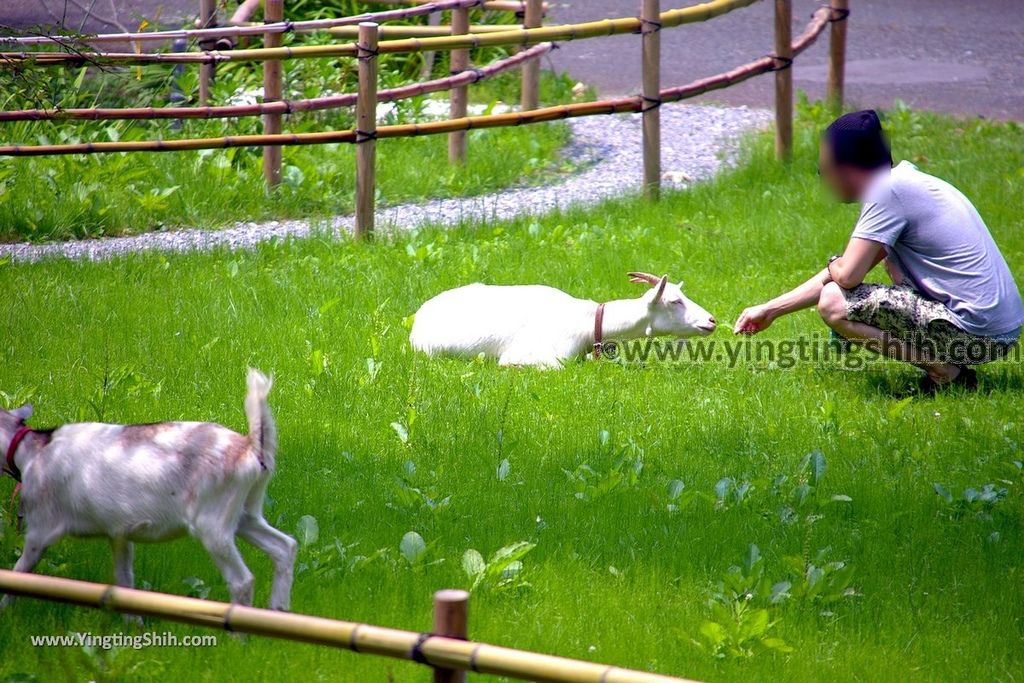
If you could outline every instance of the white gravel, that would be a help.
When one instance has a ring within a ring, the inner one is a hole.
[[[507,219],[525,214],[540,214],[558,208],[591,203],[638,191],[642,176],[640,115],[621,115],[571,119],[572,139],[564,153],[581,170],[566,175],[559,181],[537,186],[515,188],[475,197],[438,200],[379,209],[376,222],[380,230],[404,230],[427,224],[443,225]],[[149,250],[178,252],[221,246],[239,250],[275,238],[308,236],[314,229],[317,235],[352,230],[353,216],[338,216],[324,224],[301,220],[240,223],[217,230],[186,229],[121,237],[39,244],[0,244],[0,256],[17,261],[34,261],[47,257],[100,260],[128,253]],[[716,107],[673,103],[662,107],[662,161],[664,186],[680,187],[710,177],[733,158],[740,135],[768,124],[771,112],[743,107]]]

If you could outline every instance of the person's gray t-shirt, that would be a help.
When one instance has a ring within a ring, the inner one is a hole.
[[[887,247],[887,258],[892,259],[915,289],[949,309],[961,328],[975,335],[998,336],[1017,331],[1024,323],[1024,308],[1018,288],[1005,260],[980,215],[970,201],[949,183],[919,171],[913,164],[903,161],[889,172],[883,172],[872,182],[864,198],[862,210],[852,236],[881,243]]]

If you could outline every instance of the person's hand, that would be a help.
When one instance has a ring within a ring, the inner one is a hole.
[[[765,304],[745,308],[734,325],[733,334],[745,334],[750,335],[758,333],[768,328],[774,320],[774,316]]]

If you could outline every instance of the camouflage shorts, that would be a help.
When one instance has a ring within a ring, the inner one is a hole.
[[[850,290],[843,290],[846,301],[847,319],[875,327],[912,346],[924,355],[923,360],[934,360],[959,365],[977,365],[997,360],[1005,356],[1016,343],[1012,336],[997,339],[972,334],[958,327],[951,312],[940,303],[926,298],[910,287],[875,284],[862,284]]]

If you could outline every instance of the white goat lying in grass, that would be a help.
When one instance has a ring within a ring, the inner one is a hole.
[[[477,283],[444,292],[424,303],[415,316],[410,339],[413,348],[431,355],[452,355],[469,358],[482,354],[497,358],[500,365],[558,367],[562,361],[587,354],[604,340],[625,341],[647,336],[672,335],[680,338],[713,333],[716,320],[705,310],[683,295],[679,286],[669,284],[667,276],[661,278],[645,273],[629,273],[631,281],[649,284],[652,288],[638,299],[616,300],[604,304],[575,298],[558,289],[545,286],[491,286]]]
[[[275,570],[269,607],[288,610],[297,542],[266,523],[262,510],[266,489],[274,472],[277,432],[267,401],[272,381],[254,369],[249,371],[245,410],[250,428],[248,437],[212,423],[181,422],[126,426],[94,423],[70,424],[51,431],[33,431],[24,425],[33,412],[30,404],[9,412],[0,410],[0,445],[7,454],[3,471],[22,481],[22,501],[26,524],[25,547],[13,570],[29,573],[47,548],[64,536],[109,537],[113,549],[116,584],[133,586],[133,542],[161,542],[189,533],[198,539],[208,551],[227,582],[233,603],[252,604],[254,579],[235,545],[236,534],[271,557]]]

